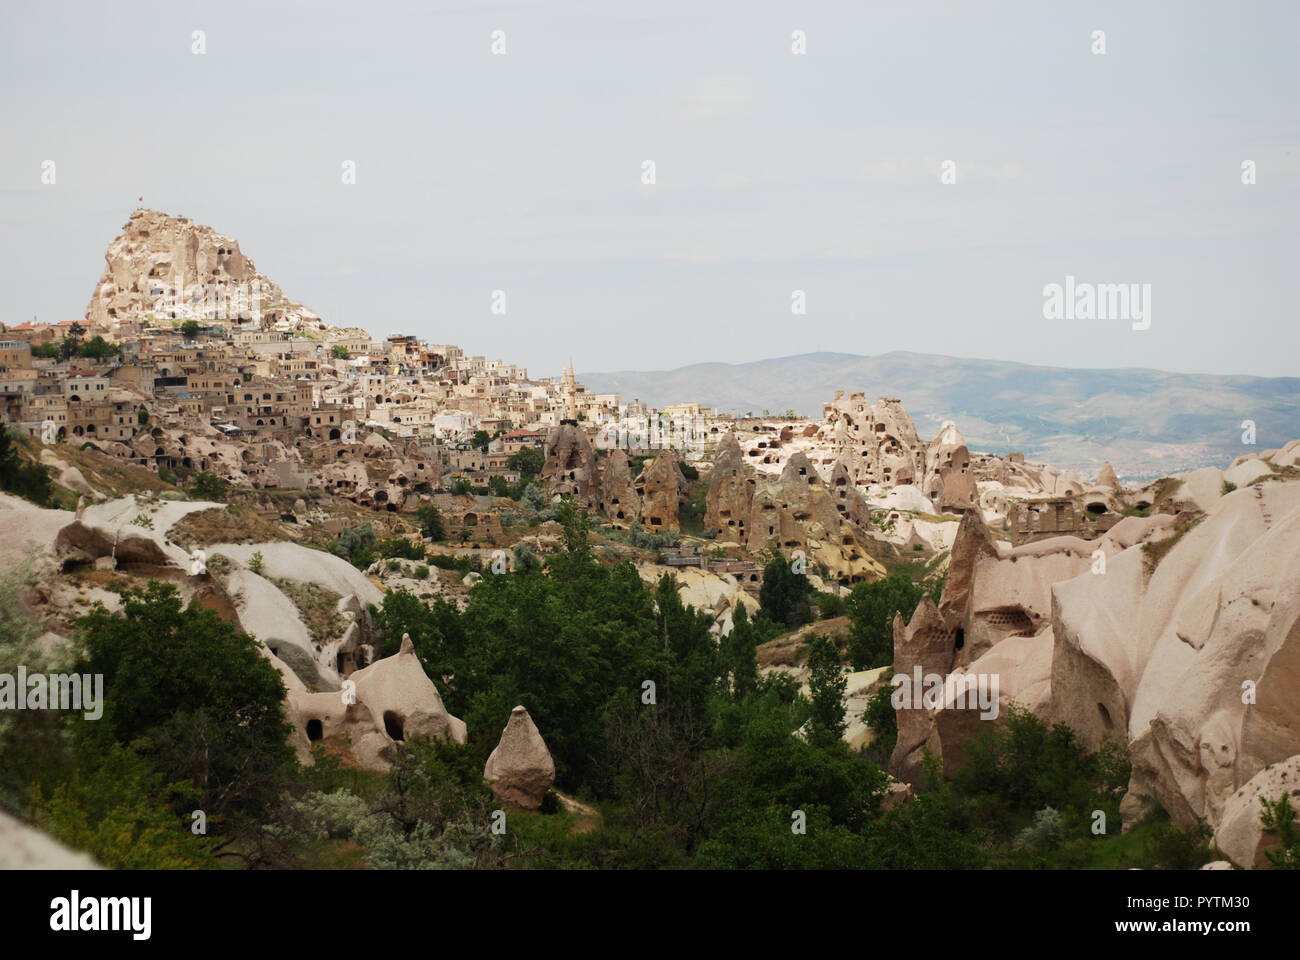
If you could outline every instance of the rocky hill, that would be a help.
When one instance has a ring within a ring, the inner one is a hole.
[[[655,406],[693,400],[723,411],[794,411],[819,418],[825,401],[839,387],[865,391],[869,397],[898,396],[927,440],[948,420],[954,421],[973,449],[996,453],[1023,452],[1029,459],[1092,474],[1108,459],[1124,478],[1145,479],[1212,464],[1221,467],[1253,449],[1241,443],[1243,420],[1255,422],[1257,449],[1280,446],[1300,434],[1300,378],[1194,375],[1140,369],[1080,370],[902,352],[871,357],[821,352],[742,364],[700,363],[671,371],[590,373],[583,378],[590,391],[619,393]]]
[[[135,210],[119,235],[109,244],[105,257],[107,264],[88,306],[85,317],[93,329],[115,337],[122,323],[152,315],[161,320],[234,319],[240,313],[252,320],[319,326],[320,317],[287,299],[277,284],[258,272],[252,260],[241,252],[238,241],[191,220],[148,209]],[[260,304],[252,301],[260,294]]]

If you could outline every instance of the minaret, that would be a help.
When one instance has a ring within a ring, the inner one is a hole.
[[[570,363],[564,374],[563,381],[563,390],[565,401],[565,419],[577,420],[576,389],[574,367],[571,357]]]

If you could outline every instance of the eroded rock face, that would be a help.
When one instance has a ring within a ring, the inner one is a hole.
[[[1117,492],[1121,490],[1121,486],[1113,468],[1107,460],[1103,465],[1098,476],[1097,486],[1107,488]]]
[[[636,492],[635,479],[632,475],[628,456],[622,449],[613,449],[605,456],[601,472],[601,509],[612,524],[620,528],[627,528],[641,516],[641,501]]]
[[[1013,547],[993,541],[977,510],[965,513],[954,542],[943,594],[937,607],[925,599],[908,625],[895,624],[895,664],[941,677],[955,676],[954,683],[983,682],[992,704],[991,678],[997,677],[996,711],[971,708],[948,695],[928,710],[899,711],[900,737],[890,770],[905,779],[919,772],[921,747],[928,747],[950,772],[964,760],[964,745],[986,722],[998,722],[1014,703],[1037,714],[1054,717],[1053,704],[1071,703],[1072,725],[1096,744],[1105,736],[1121,736],[1126,701],[1113,689],[1098,701],[1088,700],[1088,712],[1076,709],[1081,696],[1094,696],[1095,668],[1088,658],[1063,653],[1053,630],[1073,630],[1054,620],[1053,590],[1080,584],[1097,588],[1103,578],[1089,574],[1098,552],[1111,562],[1107,573],[1116,588],[1142,569],[1141,544],[1172,532],[1171,517],[1130,518],[1096,542],[1063,536]],[[1093,603],[1083,609],[1108,617],[1105,604]]]
[[[171,566],[172,560],[153,537],[123,532],[115,539],[105,530],[87,525],[78,520],[69,524],[60,531],[55,542],[56,555],[63,566],[92,563],[102,557],[115,557],[118,564],[141,564],[155,566]]]
[[[9,870],[94,870],[102,868],[90,855],[72,850],[57,840],[35,827],[28,825],[0,810],[0,869]]]
[[[339,734],[349,741],[358,762],[367,769],[386,771],[394,757],[397,744],[414,738],[429,737],[464,745],[468,736],[464,722],[448,713],[434,684],[423,671],[408,635],[404,635],[399,653],[352,673],[350,679],[355,685],[352,697],[343,692],[311,693],[288,669],[277,663],[288,688],[285,714],[294,728],[291,740],[303,762],[310,763],[309,743]]]
[[[515,706],[498,744],[489,757],[484,770],[484,778],[498,797],[525,809],[537,809],[555,780],[555,768],[553,760],[536,726],[524,706]]]
[[[824,563],[831,579],[849,581],[877,579],[884,576],[884,569],[867,553],[865,536],[859,528],[841,517],[835,499],[805,455],[798,451],[787,460],[779,481],[756,487],[750,513],[748,548],[753,554],[772,549],[788,557],[793,550],[804,550],[809,564]]]
[[[573,424],[565,423],[553,429],[546,443],[544,464],[539,479],[544,490],[554,499],[570,494],[582,508],[589,508],[598,501],[600,489],[594,451],[584,432]]]
[[[202,296],[209,290],[221,290],[236,314],[240,311],[234,300],[234,290],[242,284],[247,296],[258,290],[263,316],[271,320],[309,320],[319,325],[319,318],[310,311],[288,302],[279,287],[257,271],[253,263],[240,251],[238,241],[216,232],[210,227],[152,210],[136,210],[105,252],[106,266],[85,314],[91,326],[115,336],[120,322],[153,312],[164,317],[173,312],[176,319],[187,319],[166,307],[179,301],[188,300],[190,293]],[[243,312],[248,313],[252,306],[245,300]]]
[[[897,398],[879,398],[876,404],[869,404],[861,392],[846,394],[836,390],[835,398],[824,406],[824,417],[830,425],[837,456],[843,460],[855,483],[891,485],[921,483],[925,467],[924,447],[919,439],[913,422]]]
[[[928,595],[923,597],[909,622],[905,623],[900,613],[896,615],[893,626],[894,641],[894,668],[896,673],[909,678],[934,674],[945,675],[949,672],[953,658],[952,631],[948,628],[938,607]],[[922,772],[922,749],[930,738],[933,728],[932,712],[915,703],[905,709],[897,709],[898,737],[889,764],[889,772],[899,779],[911,782]]]
[[[648,531],[679,530],[679,511],[685,503],[690,487],[680,469],[676,453],[669,449],[658,454],[646,467],[636,481],[636,491],[641,501],[641,523]]]
[[[1289,796],[1293,809],[1300,810],[1300,756],[1294,756],[1264,768],[1238,789],[1223,799],[1223,811],[1215,830],[1214,838],[1216,847],[1234,863],[1245,868],[1267,866],[1265,851],[1279,847],[1278,837],[1264,833],[1260,817],[1262,810],[1261,799],[1275,801],[1284,796]]]
[[[947,421],[927,449],[925,476],[923,485],[926,495],[940,512],[963,512],[975,509],[978,502],[974,473],[971,467],[971,458],[964,439],[953,422]]]
[[[729,431],[716,448],[713,472],[706,498],[705,527],[717,532],[718,539],[743,544],[748,541],[748,526],[752,509],[755,481],[746,475],[744,468],[744,457],[734,433]]]

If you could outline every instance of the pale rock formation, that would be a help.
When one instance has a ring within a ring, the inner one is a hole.
[[[755,480],[745,474],[743,454],[734,433],[729,430],[716,447],[713,469],[706,498],[705,528],[716,531],[720,540],[746,543],[748,536],[748,524],[752,510]]]
[[[1259,817],[1263,810],[1261,799],[1275,801],[1284,795],[1288,795],[1300,821],[1300,754],[1272,764],[1261,770],[1225,799],[1223,811],[1214,833],[1215,848],[1238,866],[1246,868],[1267,866],[1266,850],[1277,849],[1279,842],[1277,836],[1265,834]]]
[[[521,808],[537,810],[555,778],[555,765],[543,739],[527,710],[521,704],[513,709],[498,744],[489,757],[484,769],[484,778],[498,797]]]
[[[465,743],[467,732],[464,722],[448,713],[433,681],[428,677],[415,654],[409,636],[404,635],[398,654],[378,661],[352,674],[358,701],[369,707],[393,740],[431,737],[459,744]]]
[[[1273,471],[1271,467],[1265,460],[1257,458],[1247,458],[1235,464],[1225,471],[1223,477],[1224,482],[1233,484],[1237,487],[1243,487],[1262,477],[1271,475]]]
[[[1055,609],[1052,589],[1086,583],[1097,560],[1115,557],[1106,576],[1120,580],[1135,569],[1141,575],[1141,550],[1123,550],[1172,533],[1174,517],[1127,518],[1099,541],[1083,541],[1067,535],[1013,547],[993,541],[976,511],[965,513],[953,545],[943,594],[937,607],[926,597],[906,626],[899,617],[895,624],[895,666],[909,676],[919,665],[923,675],[998,677],[997,716],[1002,717],[1013,702],[1033,712],[1048,712],[1059,685],[1062,701],[1078,695],[1077,671],[1087,668],[1061,658],[1052,619]],[[981,723],[996,719],[946,697],[937,710],[912,709],[899,712],[900,738],[889,769],[906,780],[918,773],[922,746],[941,757],[949,771],[964,760],[963,743],[978,732]],[[1116,736],[1115,724],[1105,710],[1090,703],[1092,714],[1076,711],[1077,722],[1087,724],[1096,741],[1107,732]],[[1083,612],[1106,617],[1104,604],[1081,605]]]
[[[866,552],[866,535],[853,524],[841,519],[835,500],[805,455],[800,451],[788,459],[779,481],[756,488],[750,516],[748,548],[753,554],[771,549],[789,556],[793,550],[805,550],[810,567],[816,563],[824,563],[832,580],[876,579],[884,575],[884,569]]]
[[[974,473],[971,469],[970,455],[963,437],[952,421],[946,421],[938,434],[927,448],[925,458],[925,474],[922,486],[929,500],[943,512],[962,512],[975,509],[978,503]]]
[[[689,485],[680,469],[676,452],[665,450],[659,453],[643,470],[636,480],[635,491],[641,502],[641,524],[649,531],[677,530],[679,526],[679,511],[688,497]]]
[[[1107,488],[1113,491],[1117,492],[1122,489],[1114,470],[1109,461],[1105,461],[1098,475],[1097,486]]]
[[[1300,637],[1300,484],[1271,482],[1221,496],[1206,518],[1182,535],[1152,570],[1154,558],[1132,547],[1108,559],[1105,575],[1085,575],[1054,586],[1053,717],[1069,724],[1091,747],[1107,735],[1129,740],[1133,774],[1123,808],[1126,824],[1138,819],[1155,800],[1183,827],[1203,818],[1213,825],[1223,816],[1224,798],[1266,765],[1300,753],[1300,719],[1293,705]],[[1110,533],[1132,544],[1135,530],[1126,520]],[[1253,686],[1253,703],[1244,693],[1246,685]]]
[[[879,398],[876,404],[868,404],[861,392],[846,394],[837,390],[834,399],[824,406],[824,418],[829,425],[836,457],[843,460],[855,483],[893,485],[920,484],[925,470],[925,453],[913,422],[897,398]]]
[[[571,494],[579,506],[588,509],[599,499],[600,481],[593,449],[585,433],[575,424],[563,423],[551,431],[545,446],[545,460],[539,479],[543,489],[554,499]]]
[[[189,308],[210,319],[236,319],[232,314],[252,318],[254,293],[260,297],[261,319],[269,324],[285,320],[294,325],[320,327],[320,318],[310,311],[287,301],[279,287],[257,271],[252,261],[242,254],[237,241],[183,217],[175,217],[153,210],[135,210],[122,231],[109,245],[105,255],[106,266],[85,314],[92,328],[114,337],[121,321],[139,319],[152,312],[161,321],[190,319],[183,305],[197,298]],[[217,290],[228,306],[224,312],[217,308]],[[235,292],[242,285],[246,300],[237,303]]]
[[[289,686],[285,713],[294,729],[290,739],[303,763],[311,763],[309,742],[338,735],[348,740],[357,762],[367,769],[385,771],[390,767],[398,743],[421,737],[431,737],[462,745],[467,740],[465,723],[447,712],[436,688],[419,663],[408,635],[404,635],[399,653],[358,670],[349,678],[356,687],[342,692],[308,693],[300,682]]]
[[[876,487],[869,487],[866,496],[871,509],[925,513],[934,515],[938,512],[935,505],[924,495],[919,486],[908,484],[883,491]]]
[[[636,492],[635,480],[631,472],[629,460],[626,452],[620,449],[612,449],[605,455],[601,472],[601,497],[600,508],[614,527],[627,528],[641,515],[641,502]]]
[[[638,575],[652,589],[666,573],[671,576],[683,603],[714,616],[711,633],[720,636],[729,632],[736,607],[743,605],[752,618],[758,611],[758,602],[732,574],[711,572],[697,567],[672,567],[648,563],[637,564]]]

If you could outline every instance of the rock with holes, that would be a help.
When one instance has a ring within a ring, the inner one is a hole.
[[[706,498],[705,527],[717,532],[718,539],[744,544],[747,540],[755,483],[755,479],[745,473],[743,454],[734,433],[729,431],[716,448],[713,469]]]
[[[873,581],[886,575],[883,567],[868,554],[866,533],[840,514],[837,501],[805,454],[801,450],[788,458],[778,482],[762,484],[756,488],[750,514],[748,548],[755,555],[771,549],[792,558],[795,551],[802,551],[809,573],[819,564],[825,567],[829,578],[846,583],[864,580]]]
[[[589,508],[599,500],[600,482],[593,448],[585,433],[575,424],[566,422],[552,430],[545,447],[545,460],[539,478],[543,489],[555,499],[571,494],[580,507]]]
[[[409,635],[404,635],[399,653],[358,670],[345,679],[340,691],[311,693],[287,666],[275,657],[271,658],[287,684],[286,717],[294,729],[290,739],[302,763],[311,764],[310,744],[323,739],[338,738],[348,745],[356,762],[364,768],[382,772],[389,769],[399,743],[427,736],[463,745],[468,737],[464,722],[448,713],[435,686],[425,673],[416,656]]]
[[[1261,798],[1274,802],[1284,796],[1288,797],[1300,821],[1300,754],[1269,766],[1258,773],[1226,799],[1223,813],[1214,835],[1215,847],[1237,865],[1245,868],[1267,866],[1266,851],[1277,849],[1280,844],[1276,834],[1265,833],[1260,818],[1263,809]]]
[[[415,653],[409,635],[404,634],[399,652],[393,656],[382,659],[352,674],[351,679],[355,684],[357,701],[367,707],[393,741],[430,737],[463,745],[468,738],[464,722],[448,713],[435,685],[425,672]]]
[[[1158,803],[1181,828],[1203,820],[1215,827],[1224,818],[1229,796],[1263,768],[1300,753],[1300,709],[1293,694],[1300,681],[1300,484],[1272,481],[1219,496],[1205,517],[1137,518],[1117,524],[1100,543],[1107,553],[1104,573],[1087,572],[1053,586],[1052,719],[1068,724],[1086,745],[1095,748],[1105,736],[1128,741],[1133,773],[1121,810],[1129,826]]]
[[[974,473],[971,468],[971,458],[964,439],[953,421],[946,421],[938,434],[926,450],[923,488],[930,501],[942,512],[960,513],[976,509],[978,503]]]
[[[541,735],[524,706],[515,706],[498,744],[489,757],[484,770],[484,778],[499,798],[526,809],[538,809],[555,779],[555,768],[553,760]]]
[[[651,532],[679,529],[679,512],[685,504],[689,490],[689,485],[681,471],[676,453],[670,450],[663,450],[643,470],[636,480],[636,490],[641,502],[641,522],[645,529]]]
[[[605,458],[601,474],[601,500],[600,507],[612,525],[621,529],[629,528],[640,516],[642,502],[636,491],[635,479],[632,474],[627,453],[620,449],[612,449]]]

